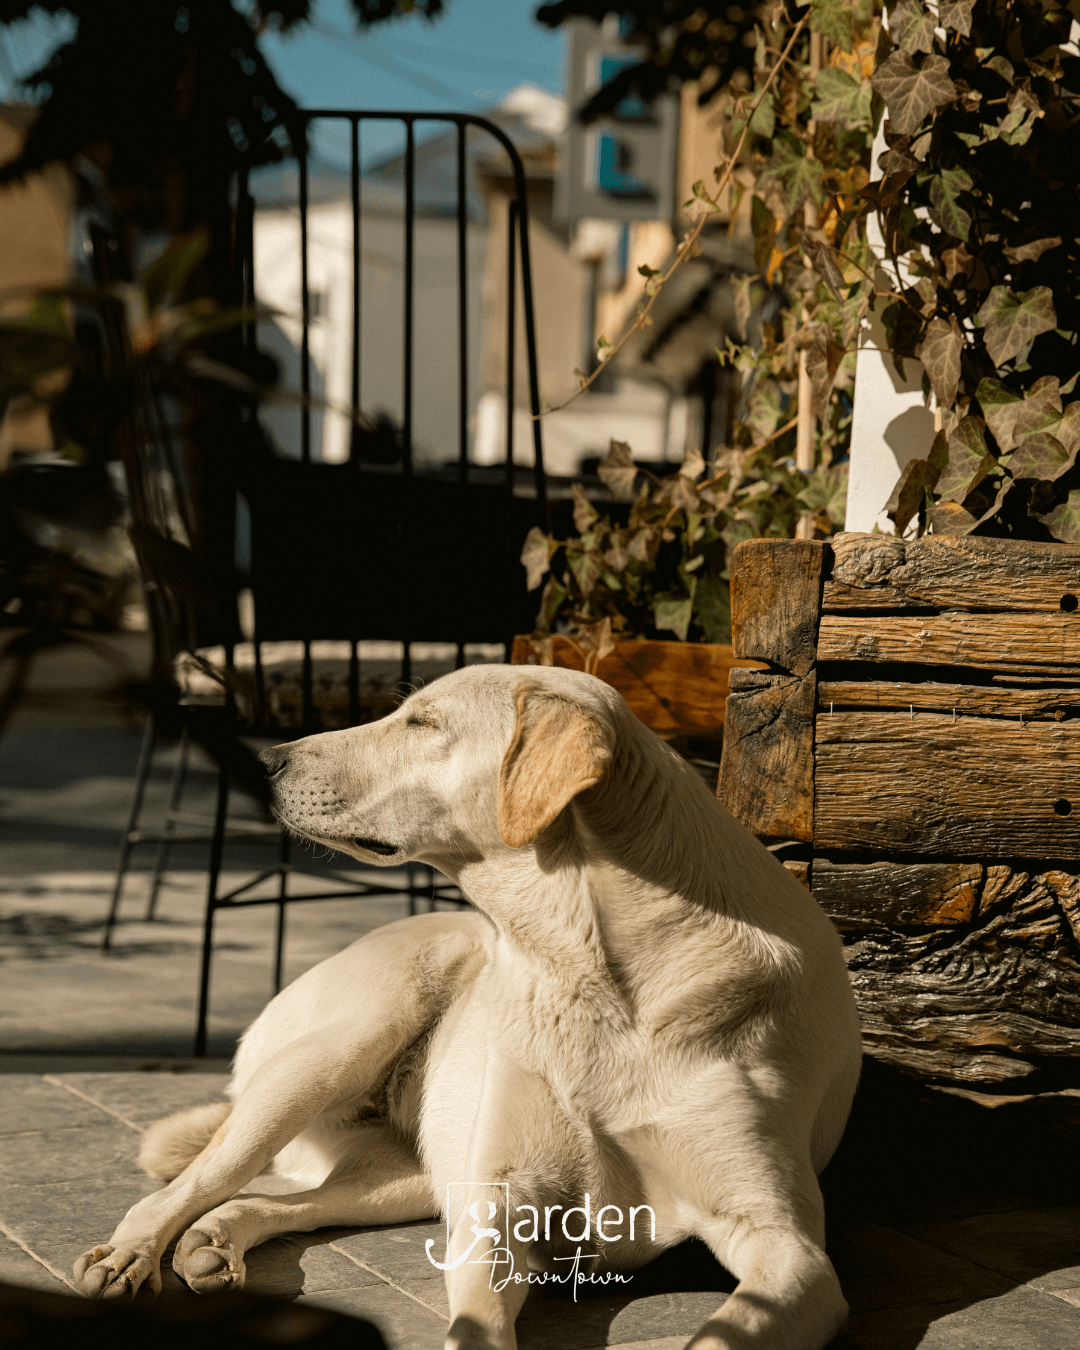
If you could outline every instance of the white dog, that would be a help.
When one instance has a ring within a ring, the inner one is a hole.
[[[187,1111],[151,1127],[140,1159],[152,1174],[175,1179],[128,1212],[110,1241],[75,1263],[82,1288],[105,1297],[160,1287],[159,1258],[178,1232],[175,1269],[198,1292],[243,1285],[245,1250],[285,1231],[408,1222],[446,1211],[449,1249],[429,1252],[446,1269],[451,1319],[446,1347],[511,1348],[530,1272],[576,1270],[597,1277],[641,1266],[664,1247],[696,1234],[740,1283],[691,1343],[695,1350],[819,1350],[841,1329],[848,1311],[824,1247],[823,1203],[816,1177],[840,1140],[860,1069],[860,1033],[839,939],[806,890],[715,801],[690,767],[636,720],[618,693],[591,676],[559,669],[485,666],[460,670],[413,694],[392,716],[368,726],[311,737],[265,753],[285,825],[368,864],[430,863],[458,883],[480,912],[412,917],[376,930],[304,975],[274,999],[242,1039],[227,1105]]]

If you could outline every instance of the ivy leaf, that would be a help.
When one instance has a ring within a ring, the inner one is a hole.
[[[540,609],[536,621],[538,628],[547,631],[551,630],[558,612],[568,595],[567,589],[552,575],[548,580],[541,597]]]
[[[1030,241],[1011,247],[1006,247],[1002,250],[1005,257],[1016,265],[1026,261],[1035,261],[1045,253],[1060,246],[1063,242],[1061,236],[1054,236]]]
[[[825,200],[822,184],[824,171],[821,161],[806,157],[803,144],[789,132],[782,132],[774,140],[775,153],[773,163],[759,176],[759,185],[774,182],[782,197],[787,215],[794,215],[809,197],[820,204]]]
[[[951,408],[955,400],[960,374],[960,358],[964,343],[961,329],[955,317],[951,316],[948,320],[941,318],[933,318],[927,328],[926,335],[917,353],[926,371],[939,407]]]
[[[601,480],[609,490],[616,501],[629,501],[633,499],[637,470],[633,462],[631,447],[628,444],[611,439],[608,452],[599,463],[597,472]]]
[[[596,553],[581,551],[567,546],[566,551],[567,563],[583,597],[587,600],[594,589],[603,569],[602,560]]]
[[[973,178],[961,168],[941,168],[936,171],[931,182],[929,194],[932,218],[946,233],[967,242],[971,224],[971,215],[959,205],[959,197],[973,186]]]
[[[929,54],[933,49],[936,21],[917,0],[901,0],[889,13],[889,33],[899,48],[908,54],[918,51]]]
[[[894,523],[896,534],[902,535],[923,504],[927,491],[932,491],[941,473],[941,463],[935,461],[934,450],[945,445],[944,433],[939,433],[929,457],[925,459],[913,458],[905,466],[884,509]]]
[[[972,14],[975,0],[941,0],[939,7],[939,21],[942,26],[965,36],[970,35]]]
[[[948,438],[948,461],[935,487],[939,500],[961,502],[986,476],[997,462],[987,449],[984,435],[985,423],[982,418],[968,416],[962,420]]]
[[[999,366],[1021,352],[1027,344],[1037,336],[1058,327],[1050,287],[1041,286],[1026,292],[1014,293],[1007,285],[994,286],[976,316],[976,324],[982,328],[988,354],[995,366]]]
[[[770,261],[775,248],[777,222],[771,211],[756,194],[751,200],[751,227],[753,236],[755,265],[759,274],[764,277],[770,269]]]
[[[948,74],[950,62],[944,57],[936,54],[926,57],[920,67],[916,67],[910,55],[902,51],[895,51],[878,69],[870,82],[886,103],[892,130],[898,135],[907,136],[913,134],[931,110],[951,102],[958,94]]]
[[[817,274],[826,284],[838,302],[843,303],[842,288],[846,289],[847,283],[828,245],[816,240],[807,238],[803,240],[803,249],[810,259]]]
[[[1001,451],[1005,452],[1015,447],[1017,443],[1014,433],[1015,422],[1023,404],[1022,398],[997,379],[983,378],[976,391],[976,396],[989,429],[994,436]]]
[[[575,528],[580,535],[585,534],[599,517],[599,513],[588,500],[580,484],[575,483],[572,488],[574,504],[573,511],[573,519]]]
[[[815,324],[800,341],[799,346],[806,350],[806,366],[812,389],[815,417],[822,421],[826,421],[835,376],[844,354],[835,343],[830,329],[824,324]]]
[[[927,511],[927,521],[935,535],[962,536],[969,534],[976,524],[976,517],[955,501],[940,501],[931,504]]]
[[[1058,439],[1071,454],[1080,446],[1080,402],[1074,402],[1066,408],[1055,433]]]
[[[1070,453],[1056,437],[1047,432],[1040,432],[1028,437],[1003,461],[1014,479],[1035,479],[1043,481],[1054,481],[1059,478],[1073,466],[1076,456],[1076,448]]]
[[[692,618],[693,602],[689,596],[677,598],[669,595],[663,595],[656,598],[653,608],[655,626],[658,630],[674,632],[680,640],[685,641]]]
[[[827,515],[832,524],[838,528],[843,527],[845,517],[849,467],[846,463],[839,466],[819,467],[807,476],[807,487],[797,494],[797,500],[807,509]]]
[[[706,464],[699,449],[693,449],[686,452],[683,462],[679,469],[679,474],[692,482],[699,478],[706,468]]]
[[[767,139],[771,139],[775,129],[775,112],[774,103],[772,97],[765,97],[749,120],[749,129],[753,133]]]
[[[868,83],[856,80],[842,70],[829,66],[822,69],[816,77],[817,100],[810,107],[810,116],[820,122],[842,122],[851,127],[866,122],[870,119],[872,91]]]
[[[1017,444],[1036,432],[1050,431],[1059,436],[1059,425],[1062,419],[1062,406],[1060,386],[1056,376],[1046,376],[1039,379],[1028,391],[1016,415],[1013,427],[1013,438]]]
[[[1064,501],[1047,513],[1036,516],[1049,530],[1054,537],[1062,542],[1075,544],[1080,542],[1080,489],[1073,489]]]
[[[525,539],[520,558],[522,565],[526,568],[527,576],[526,582],[528,592],[537,588],[548,570],[551,556],[554,551],[553,540],[535,525],[529,531]]]
[[[810,29],[834,40],[845,51],[851,51],[853,42],[855,17],[852,5],[846,0],[810,0]]]

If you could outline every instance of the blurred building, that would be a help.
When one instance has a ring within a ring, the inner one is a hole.
[[[545,460],[553,475],[574,475],[605,452],[611,437],[627,441],[642,461],[679,461],[691,445],[707,450],[721,438],[731,414],[732,394],[714,356],[735,323],[728,278],[731,269],[752,270],[752,250],[744,223],[732,233],[722,215],[706,235],[703,255],[687,266],[657,304],[652,327],[637,337],[596,386],[544,420]],[[680,220],[558,222],[554,186],[568,120],[564,100],[524,84],[486,114],[515,143],[527,176],[541,407],[557,408],[578,391],[576,369],[592,369],[599,335],[615,341],[642,296],[641,265],[659,267],[671,259]],[[451,126],[416,142],[415,161],[413,457],[418,469],[452,462],[458,455],[458,317],[456,131]],[[470,460],[480,465],[502,463],[505,453],[507,218],[514,187],[509,157],[494,138],[476,127],[467,134],[467,372]],[[403,414],[405,156],[401,151],[368,164],[360,175],[360,257],[359,408],[371,418],[381,418],[382,439],[370,442],[364,457],[392,460]],[[349,457],[352,330],[352,188],[349,168],[313,158],[308,171],[308,270],[312,393],[327,404],[311,416],[312,454],[332,462]],[[260,327],[260,344],[278,358],[286,385],[299,388],[301,285],[297,166],[289,162],[254,174],[256,294],[277,316]],[[676,200],[686,201],[696,178],[710,179],[721,146],[718,112],[697,109],[695,88],[682,93]],[[531,464],[532,442],[524,322],[518,276],[514,461]],[[299,454],[301,413],[284,403],[262,413],[283,454]]]

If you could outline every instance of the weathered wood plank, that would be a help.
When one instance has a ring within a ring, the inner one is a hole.
[[[729,645],[652,641],[617,641],[614,652],[599,662],[595,674],[621,693],[640,720],[665,739],[688,735],[706,736],[723,730],[730,675],[733,668],[762,669],[762,663],[738,659]],[[585,669],[584,653],[568,638],[554,634],[543,655],[551,659],[545,663],[572,669]],[[511,664],[534,665],[541,663],[534,642],[529,636],[518,636],[513,643]]]
[[[1080,688],[1011,688],[999,686],[963,685],[934,681],[910,682],[818,680],[818,715],[829,715],[830,709],[929,710],[986,716],[1063,721],[1066,717],[1080,715]]]
[[[818,661],[897,662],[929,665],[968,666],[1011,673],[1073,673],[1080,664],[1080,613],[1034,614],[984,614],[953,612],[925,617],[882,615],[863,618],[846,615],[822,615],[818,636],[817,651]]]
[[[813,864],[811,891],[825,912],[841,927],[873,923],[889,927],[952,926],[969,923],[975,914],[986,868],[980,863],[954,861],[906,863],[890,861],[845,863],[817,857]]]
[[[744,690],[729,695],[718,791],[719,799],[736,818],[759,836],[809,842],[813,838],[814,794],[813,715],[817,680],[813,672],[803,677],[763,674],[739,677]],[[751,678],[755,681],[755,688],[745,688]]]
[[[1061,1064],[1060,1072],[1080,1082],[1080,1058],[1072,1069],[1069,1062],[1080,1055],[1080,964],[1076,942],[1080,929],[1080,879],[1075,872],[1044,868],[946,861],[908,864],[894,861],[843,863],[815,857],[811,872],[813,893],[841,929],[868,1052],[915,1073],[960,1082],[998,1082],[1024,1077],[1049,1061]]]
[[[1056,543],[968,537],[930,536],[917,540],[903,540],[888,536],[849,533],[836,536],[831,542],[834,560],[830,579],[825,586],[823,601],[826,610],[899,608],[926,605],[949,609],[980,609],[1030,613],[1053,612],[1075,608],[1080,596],[1080,548]]]
[[[738,657],[769,662],[795,675],[806,675],[814,662],[825,549],[823,542],[779,539],[746,540],[734,549],[730,562],[733,649]]]
[[[816,725],[814,846],[823,850],[866,850],[995,859],[1013,857],[1080,858],[1080,722],[1024,722],[963,716],[956,719],[934,713],[838,712],[819,716]]]

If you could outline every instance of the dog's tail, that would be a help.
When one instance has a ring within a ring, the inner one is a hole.
[[[230,1103],[218,1102],[185,1110],[154,1122],[145,1133],[138,1157],[138,1165],[151,1176],[157,1179],[170,1181],[180,1174],[211,1142],[218,1133],[232,1109]]]

